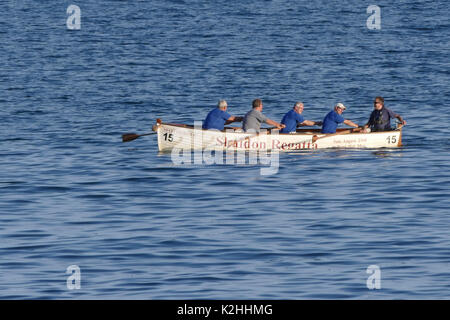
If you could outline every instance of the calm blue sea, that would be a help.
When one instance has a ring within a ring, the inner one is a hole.
[[[0,1],[0,299],[450,299],[450,179],[449,160],[450,9],[446,1],[286,1],[182,1]],[[230,114],[245,115],[255,98],[263,98],[265,115],[277,121],[299,100],[305,102],[304,118],[319,121],[338,101],[347,105],[346,118],[363,125],[368,120],[374,96],[385,96],[386,106],[403,116],[408,123],[403,132],[404,148],[377,150],[320,150],[280,154],[278,174],[261,176],[262,164],[217,165],[176,165],[169,154],[158,154],[156,136],[152,135],[122,144],[121,135],[128,132],[149,133],[157,117],[165,121],[191,124],[204,118],[220,99],[228,100]],[[81,9],[81,30],[68,30],[66,9],[73,3]],[[368,5],[380,6],[380,29],[367,29]],[[369,290],[367,267],[377,265],[380,272],[380,289]],[[77,265],[81,273],[79,289],[69,289],[67,267]]]

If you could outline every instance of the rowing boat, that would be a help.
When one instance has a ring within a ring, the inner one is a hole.
[[[222,131],[201,129],[201,125],[192,125],[168,123],[163,123],[159,118],[152,129],[157,132],[158,147],[159,151],[170,151],[174,149],[193,150],[241,151],[276,151],[283,152],[303,150],[310,150],[332,148],[394,148],[401,147],[402,126],[398,126],[396,130],[380,132],[353,132],[347,129],[338,129],[335,134],[322,134],[319,129],[299,129],[294,133],[282,134],[275,130],[263,130],[259,133],[245,132],[236,128],[226,128]]]

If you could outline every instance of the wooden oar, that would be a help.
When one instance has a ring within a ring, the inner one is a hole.
[[[122,136],[122,140],[123,142],[127,142],[132,141],[142,136],[150,135],[155,134],[157,133],[155,132],[150,132],[152,133],[139,134],[131,133],[123,134]]]
[[[358,132],[362,129],[358,128],[353,129],[345,130],[332,134],[325,134],[324,136],[320,137],[319,137],[316,135],[315,134],[312,138],[312,142],[315,143],[317,140],[329,137],[338,135],[342,135],[354,132]]]

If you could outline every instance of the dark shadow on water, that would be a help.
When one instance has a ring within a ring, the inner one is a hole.
[[[372,154],[376,156],[378,158],[398,157],[402,157],[403,155],[402,148],[398,149],[398,148],[396,149],[384,149],[373,151]]]

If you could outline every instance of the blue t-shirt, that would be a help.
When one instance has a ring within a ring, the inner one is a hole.
[[[332,109],[324,118],[321,132],[324,133],[335,133],[339,123],[345,122],[345,118],[344,118]]]
[[[285,133],[296,132],[297,124],[300,123],[304,122],[304,117],[296,112],[293,109],[291,110],[285,114],[281,121],[281,124],[284,124],[286,127],[280,130],[280,133]]]
[[[216,108],[209,112],[204,122],[203,123],[203,129],[211,129],[224,130],[224,127],[225,123],[231,116],[230,114],[224,111],[217,108]]]

